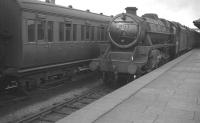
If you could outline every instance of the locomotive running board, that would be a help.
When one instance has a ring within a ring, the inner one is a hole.
[[[137,46],[135,49],[133,59],[133,63],[139,64],[144,63],[146,63],[148,61],[148,57],[150,50],[159,48],[168,47],[176,46],[173,44],[157,44],[159,45],[145,46]]]

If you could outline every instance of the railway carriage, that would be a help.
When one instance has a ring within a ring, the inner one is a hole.
[[[73,6],[65,7],[56,5],[52,3],[48,3],[35,0],[0,0],[0,31],[5,38],[1,40],[1,59],[1,78],[1,88],[5,88],[12,80],[8,80],[14,76],[21,80],[17,83],[22,87],[31,88],[39,86],[40,84],[62,76],[70,76],[74,73],[85,68],[91,60],[97,57],[101,53],[101,49],[98,47],[105,47],[108,45],[106,32],[108,23],[111,19],[111,17],[100,14],[96,14],[89,11],[83,11],[71,8]]]

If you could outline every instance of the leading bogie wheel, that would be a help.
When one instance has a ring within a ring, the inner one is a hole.
[[[108,86],[112,87],[116,87],[117,85],[117,78],[119,77],[115,76],[117,75],[112,72],[103,72],[102,77],[103,83]]]

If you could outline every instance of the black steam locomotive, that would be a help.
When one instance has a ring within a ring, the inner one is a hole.
[[[128,79],[133,79],[146,73],[156,68],[184,52],[189,50],[193,48],[196,38],[198,34],[193,30],[176,22],[172,22],[164,19],[158,18],[157,14],[145,14],[141,17],[137,16],[136,13],[137,8],[133,7],[126,7],[126,13],[119,14],[113,18],[109,25],[108,34],[112,43],[111,47],[107,48],[105,54],[101,56],[90,64],[90,70],[99,70],[103,72],[103,79],[105,83],[113,84],[117,84],[118,80],[122,80],[119,78]]]

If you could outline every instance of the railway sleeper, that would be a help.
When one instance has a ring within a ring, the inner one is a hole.
[[[50,122],[53,121],[54,122],[66,116],[67,115],[64,115],[60,113],[54,112],[54,111],[42,117],[44,119],[46,119],[50,121]]]
[[[47,118],[41,117],[40,116],[39,121],[45,121],[50,123],[54,123],[55,121],[50,120]]]
[[[80,101],[80,103],[85,104],[86,104],[86,105],[91,103],[93,100],[88,100],[84,99]]]
[[[81,108],[75,106],[69,105],[65,104],[67,105],[65,105],[62,107],[73,109],[77,110]]]
[[[53,112],[63,115],[69,115],[70,113],[63,112],[59,110],[54,110]]]
[[[92,100],[94,100],[98,99],[98,97],[92,96],[86,96],[85,98]]]

